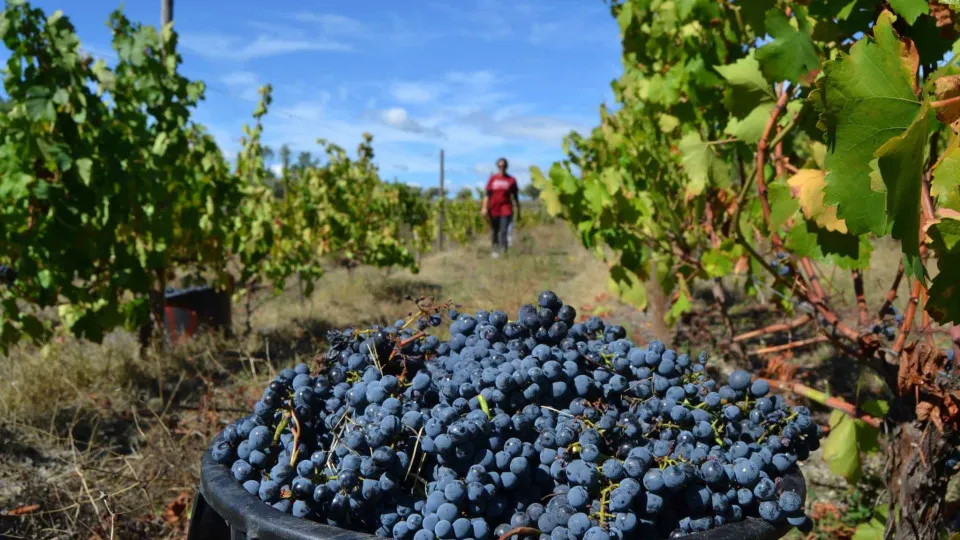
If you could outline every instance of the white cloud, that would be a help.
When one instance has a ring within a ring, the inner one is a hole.
[[[436,98],[442,90],[434,86],[416,82],[398,82],[391,85],[390,94],[397,102],[405,104],[420,104],[427,103]]]
[[[443,136],[442,131],[432,126],[427,125],[410,117],[405,108],[395,107],[377,113],[379,120],[385,124],[396,129],[410,133],[423,134],[433,137],[439,137]]]
[[[322,32],[328,34],[351,35],[355,36],[366,33],[367,29],[366,25],[355,19],[338,14],[328,13],[319,13],[303,11],[294,15],[295,19],[301,22],[318,25]]]
[[[311,51],[350,51],[353,47],[341,42],[324,39],[307,39],[303,38],[271,36],[264,34],[258,35],[251,41],[247,41],[237,36],[233,36],[217,33],[188,33],[183,35],[181,41],[184,47],[198,55],[214,59],[244,61],[286,54]]]
[[[261,83],[259,76],[255,73],[248,71],[234,71],[222,76],[219,80],[234,92],[238,98],[248,101],[255,102],[259,100],[259,87]]]

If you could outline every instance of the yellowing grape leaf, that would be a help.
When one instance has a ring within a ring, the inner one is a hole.
[[[824,180],[825,176],[825,171],[813,169],[801,169],[787,181],[793,195],[798,201],[805,217],[813,221],[819,226],[829,231],[847,233],[847,227],[843,220],[837,218],[836,207],[824,207],[823,202],[824,196],[823,191],[826,184]]]
[[[823,73],[809,99],[820,109],[820,127],[825,130],[829,152],[824,160],[827,171],[824,205],[837,207],[837,217],[844,220],[850,232],[858,235],[866,233],[884,234],[888,226],[886,213],[878,210],[886,206],[886,194],[871,189],[870,162],[876,157],[874,153],[893,137],[901,135],[914,123],[921,110],[921,104],[914,90],[916,78],[915,65],[909,53],[916,50],[902,42],[893,28],[895,15],[885,10],[876,21],[873,37],[865,37],[851,47],[849,54],[842,53],[835,59],[824,64]]]
[[[658,121],[661,131],[668,133],[673,131],[680,125],[680,121],[677,117],[667,114],[663,114],[659,117]]]
[[[551,184],[547,181],[539,167],[535,166],[530,166],[531,181],[536,188],[540,190],[540,200],[544,203],[546,211],[552,216],[556,216],[560,214],[562,207],[558,196]],[[550,172],[551,176],[563,173],[562,168],[556,163]]]
[[[829,418],[830,432],[823,445],[823,458],[828,464],[831,472],[846,479],[850,484],[854,484],[860,477],[862,464],[857,443],[857,431],[854,419],[839,411],[834,410]]]
[[[960,75],[941,76],[934,81],[935,94],[938,101],[944,101],[960,97]],[[956,133],[960,130],[960,98],[958,100],[937,108],[937,117],[940,121],[950,125]]]

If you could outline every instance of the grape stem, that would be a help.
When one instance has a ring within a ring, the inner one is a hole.
[[[769,383],[771,387],[796,394],[804,397],[829,408],[840,411],[854,418],[860,419],[872,427],[879,428],[882,422],[881,419],[871,416],[858,410],[856,406],[840,398],[832,396],[801,384],[784,381],[780,381],[769,379],[762,379]]]
[[[868,307],[866,302],[864,290],[863,273],[859,270],[853,270],[852,275],[859,316],[859,322],[862,330],[866,329],[869,325]]]
[[[284,410],[281,420],[278,424],[274,434],[273,441],[272,445],[276,445],[279,443],[280,437],[283,431],[286,427],[288,423],[289,419],[289,412]]]
[[[756,156],[756,183],[765,222],[770,229],[771,207],[767,194],[767,188],[765,178],[765,163],[769,137],[780,115],[785,109],[790,96],[789,92],[783,90],[780,95],[768,119],[759,141]],[[779,232],[771,229],[769,233],[774,246],[777,250],[782,251],[783,245]]]
[[[897,296],[897,292],[905,271],[903,260],[901,259],[898,269],[891,286],[886,295],[885,300],[877,316],[877,320],[882,320],[883,316],[885,315],[892,305]]]
[[[806,324],[812,320],[812,316],[808,314],[804,314],[790,321],[783,323],[777,323],[769,325],[759,329],[743,333],[734,337],[732,341],[736,342],[743,341],[779,332],[791,330],[797,328]]]
[[[753,355],[760,355],[780,352],[818,343],[821,343],[829,341],[829,337],[823,335],[819,335],[813,337],[788,343],[782,345],[766,347],[753,350],[748,354]]]
[[[291,410],[289,416],[293,420],[294,426],[292,430],[294,436],[293,443],[294,447],[290,457],[290,466],[295,468],[299,451],[299,442],[301,430],[295,411]]]

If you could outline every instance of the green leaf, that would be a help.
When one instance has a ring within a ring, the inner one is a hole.
[[[871,518],[869,521],[860,523],[856,526],[854,534],[851,538],[851,540],[881,540],[884,538],[885,526],[885,522],[880,521],[875,518]]]
[[[806,219],[797,221],[787,234],[786,239],[786,247],[796,256],[807,257],[828,262],[846,270],[869,268],[872,246],[869,235],[856,236],[828,230],[819,227],[815,222]]]
[[[677,147],[683,155],[683,167],[690,181],[686,187],[686,195],[699,195],[707,185],[710,180],[712,171],[716,157],[708,144],[695,132],[691,132],[684,135]]]
[[[608,283],[608,287],[611,292],[618,295],[624,302],[639,309],[645,309],[647,305],[647,297],[646,290],[643,283],[637,274],[630,270],[620,265],[615,265],[610,268]]]
[[[677,298],[672,305],[665,316],[668,323],[671,324],[679,320],[682,315],[688,311],[689,311],[692,306],[690,295],[684,282],[681,282],[678,287],[677,294]]]
[[[27,98],[24,104],[28,118],[32,121],[46,121],[53,122],[56,118],[56,111],[55,106],[52,100],[52,94],[50,90],[46,88],[36,86],[28,89],[26,93]]]
[[[889,403],[884,400],[870,400],[863,403],[860,408],[866,413],[877,418],[883,419],[889,411],[890,407]]]
[[[91,159],[87,158],[78,158],[75,163],[77,167],[78,173],[82,181],[85,185],[89,186],[91,181],[91,172],[93,163]]]
[[[775,7],[767,11],[765,21],[766,30],[774,39],[757,50],[756,57],[760,64],[762,72],[768,81],[775,82],[786,80],[796,82],[820,66],[820,55],[811,38],[811,30],[807,17],[806,9],[795,3],[794,10],[797,27],[793,27],[790,20],[780,7]]]
[[[732,64],[721,66],[716,66],[715,70],[730,84],[724,88],[723,103],[735,118],[744,119],[756,111],[758,105],[766,103],[774,103],[776,99],[772,86],[764,77],[760,70],[760,67],[752,50],[747,56]]]
[[[839,411],[834,410],[829,418],[830,432],[823,445],[823,459],[827,462],[832,473],[845,478],[849,484],[855,484],[862,472],[862,464],[857,443],[857,431],[854,419]]]
[[[667,114],[662,114],[659,118],[659,126],[661,130],[666,133],[672,132],[675,129],[680,125],[680,121],[677,117]]]
[[[943,153],[934,171],[931,186],[931,195],[942,200],[941,205],[945,204],[960,212],[959,201],[960,203],[960,145],[954,144]]]
[[[168,134],[165,132],[160,132],[157,136],[152,147],[152,152],[154,155],[161,156],[165,154],[170,142]]]
[[[711,277],[724,277],[732,274],[735,262],[741,255],[741,249],[735,249],[730,246],[722,246],[721,248],[711,249],[705,252],[701,258],[701,262],[704,272]]]
[[[628,2],[621,5],[620,13],[617,16],[617,20],[620,28],[621,36],[625,34],[627,30],[632,23],[634,18],[633,4]]]
[[[888,0],[888,2],[895,12],[904,18],[907,23],[911,25],[915,23],[917,18],[921,15],[928,14],[929,10],[928,0]]]
[[[760,65],[752,50],[749,55],[738,60],[732,64],[714,67],[716,71],[733,86],[738,86],[750,92],[754,92],[758,94],[764,94],[772,100],[776,99],[771,83],[766,80],[761,72]]]
[[[732,118],[725,129],[726,133],[748,144],[756,144],[762,135],[768,120],[775,106],[774,101],[767,101],[760,104],[756,107],[743,119]]]
[[[781,182],[772,182],[768,188],[768,197],[771,206],[770,227],[774,229],[778,229],[786,224],[788,220],[796,214],[800,207],[798,201],[791,196],[790,189]]]
[[[960,213],[952,212],[951,216],[942,216],[939,222],[933,225],[928,231],[937,259],[939,274],[934,278],[930,287],[926,309],[934,319],[941,323],[952,322],[960,325],[960,274],[955,269],[960,267]]]
[[[886,195],[872,189],[870,164],[876,151],[893,137],[903,134],[917,119],[921,106],[914,89],[916,64],[909,61],[908,51],[892,27],[894,15],[883,11],[874,28],[874,38],[865,38],[852,45],[849,54],[841,53],[838,58],[826,63],[816,89],[808,98],[821,109],[820,126],[825,130],[829,150],[825,162],[827,172],[824,204],[837,207],[837,216],[844,221],[852,234],[873,233],[883,235],[888,227],[886,214],[877,210],[886,206]]]
[[[886,187],[886,206],[887,214],[893,221],[892,236],[901,241],[902,249],[908,259],[919,259],[920,205],[923,173],[924,173],[926,144],[930,123],[929,110],[925,107],[906,131],[901,135],[893,137],[876,151],[879,171]]]
[[[551,183],[548,183],[540,168],[536,166],[530,166],[531,181],[536,188],[540,190],[540,200],[544,203],[546,211],[552,216],[556,216],[561,213],[562,207],[558,195],[554,190]],[[561,164],[555,163],[550,170],[551,179],[561,175],[567,175],[570,174],[563,170]]]

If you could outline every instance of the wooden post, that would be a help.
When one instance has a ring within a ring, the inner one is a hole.
[[[172,21],[173,17],[173,0],[161,0],[161,28],[165,26]]]
[[[443,229],[444,223],[444,210],[446,195],[445,196],[444,179],[444,150],[440,149],[440,174],[439,183],[440,195],[438,218],[438,251],[443,251],[444,235]]]

